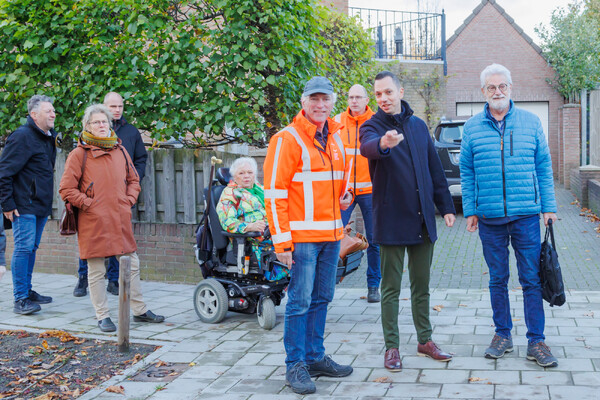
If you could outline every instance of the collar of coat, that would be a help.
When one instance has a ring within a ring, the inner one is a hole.
[[[27,117],[27,125],[35,131],[41,134],[45,137],[48,138],[52,138],[58,136],[52,127],[49,131],[50,132],[45,132],[40,128],[37,125],[33,119],[29,114]]]
[[[349,121],[351,121],[356,125],[361,125],[365,122],[370,119],[373,114],[375,114],[375,112],[368,106],[367,105],[365,112],[360,115],[356,116],[353,116],[349,106],[346,110],[342,115],[342,117],[346,117]]]
[[[376,116],[386,122],[392,125],[401,125],[405,123],[409,118],[413,116],[414,112],[406,101],[401,100],[402,109],[401,113],[397,114],[393,114],[393,115],[385,113],[380,107],[378,110]]]
[[[317,131],[317,126],[308,120],[305,116],[304,110],[301,110],[296,116],[293,120],[294,127],[300,132],[306,135],[313,141],[315,140],[315,136]],[[328,117],[327,122],[328,130],[329,134],[333,134],[339,131],[343,126],[341,123],[335,122],[332,118]]]
[[[484,115],[486,119],[496,124],[495,118],[491,115],[491,111],[489,109],[489,104],[486,102],[484,106]],[[514,108],[514,103],[512,99],[511,98],[509,105],[509,110],[505,116],[504,116],[503,120],[505,120],[513,113],[515,106]]]

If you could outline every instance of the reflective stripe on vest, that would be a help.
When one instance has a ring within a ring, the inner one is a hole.
[[[359,148],[351,148],[347,147],[345,152],[347,155],[354,156],[355,154],[357,155],[361,155],[360,150]]]
[[[278,217],[276,205],[276,197],[270,198],[271,202],[271,206],[273,219],[274,229],[275,233],[272,232],[273,243],[278,243],[274,238],[282,236],[282,232]],[[270,186],[275,188],[276,174],[278,168],[278,164],[279,156],[283,140],[280,136],[277,141],[272,173]],[[291,232],[290,234],[290,241],[291,239]],[[279,241],[283,243],[283,240]],[[265,192],[265,197],[267,197],[266,194]]]

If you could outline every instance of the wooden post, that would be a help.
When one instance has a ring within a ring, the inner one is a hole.
[[[129,256],[122,256],[119,260],[119,307],[118,330],[118,351],[124,353],[129,352],[129,338],[130,316],[130,280],[131,260]]]

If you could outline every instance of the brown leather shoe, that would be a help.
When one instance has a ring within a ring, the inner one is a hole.
[[[398,372],[402,370],[402,363],[401,358],[399,354],[399,350],[396,348],[390,348],[385,352],[385,356],[384,363],[385,368],[393,372]]]
[[[428,341],[427,343],[423,344],[418,344],[418,348],[417,351],[419,356],[426,356],[438,361],[444,362],[448,362],[452,359],[452,355],[444,352],[432,341]]]

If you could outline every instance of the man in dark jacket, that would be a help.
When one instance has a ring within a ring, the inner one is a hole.
[[[20,314],[30,314],[41,310],[40,304],[52,303],[52,297],[43,296],[32,290],[31,283],[36,254],[47,219],[52,209],[54,168],[56,152],[55,143],[56,133],[53,129],[56,115],[51,98],[41,95],[35,95],[28,102],[28,114],[27,123],[8,136],[5,147],[0,158],[0,203],[4,216],[12,221],[14,242],[14,248],[11,264],[14,298],[14,312]]]
[[[127,122],[123,116],[124,104],[122,96],[115,92],[109,92],[104,98],[104,105],[109,108],[113,116],[113,129],[121,141],[123,146],[127,151],[135,167],[141,183],[145,173],[147,154],[143,140],[138,129]],[[118,295],[118,288],[119,266],[118,260],[114,256],[109,258],[107,272],[108,283],[107,290],[110,294]],[[74,297],[81,297],[87,295],[87,273],[88,269],[86,260],[80,260],[78,272],[79,278],[73,293]]]
[[[384,366],[393,371],[401,371],[402,365],[399,350],[398,314],[400,292],[405,253],[408,252],[408,267],[411,284],[411,301],[413,320],[417,333],[419,355],[427,356],[439,361],[449,361],[453,356],[442,351],[431,339],[432,329],[429,318],[429,289],[430,271],[436,234],[435,205],[443,216],[447,226],[451,227],[455,220],[455,210],[441,163],[434,148],[427,126],[422,120],[414,116],[407,102],[402,100],[404,91],[397,77],[392,72],[384,71],[375,76],[374,89],[379,111],[360,127],[360,153],[368,159],[373,188],[374,242],[380,245],[382,282],[381,293],[382,324],[386,348]]]

